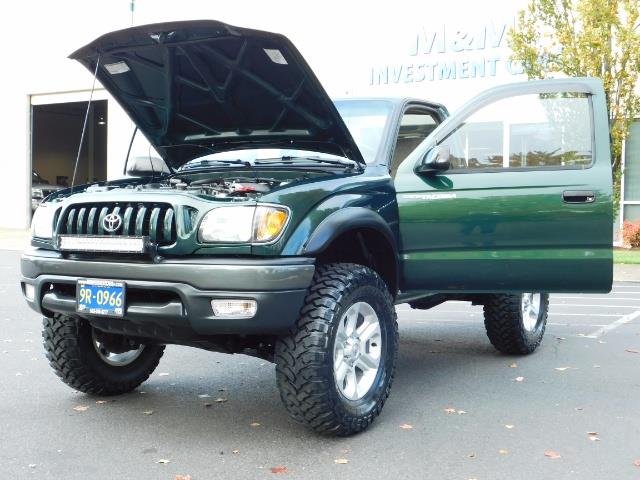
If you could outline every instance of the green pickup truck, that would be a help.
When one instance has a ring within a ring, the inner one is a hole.
[[[391,389],[398,350],[398,331],[394,304],[407,303],[416,309],[427,309],[452,299],[484,306],[485,326],[491,344],[506,354],[529,354],[541,343],[546,324],[549,292],[609,292],[612,282],[612,192],[607,109],[602,84],[597,79],[569,78],[504,85],[483,92],[452,115],[439,103],[405,98],[354,98],[331,100],[297,49],[282,35],[236,27],[213,21],[187,21],[141,26],[107,34],[70,55],[90,70],[126,111],[149,144],[148,155],[128,159],[125,179],[76,186],[50,194],[33,215],[31,248],[21,257],[22,291],[29,305],[44,316],[44,346],[53,369],[70,387],[89,394],[114,395],[130,391],[146,380],[157,366],[166,344],[179,344],[219,352],[247,354],[274,361],[280,397],[293,418],[324,434],[348,435],[366,429],[382,409]]]

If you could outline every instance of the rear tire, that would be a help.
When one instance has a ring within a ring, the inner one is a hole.
[[[96,332],[87,321],[62,315],[57,315],[52,318],[43,318],[43,342],[47,357],[51,366],[64,383],[75,389],[88,394],[101,395],[116,395],[128,392],[134,389],[147,379],[157,366],[164,350],[163,345],[136,345],[136,350],[124,351],[122,360],[118,360],[118,355],[110,354],[110,359],[107,351],[101,343],[96,343]]]
[[[484,318],[487,335],[493,346],[502,353],[517,355],[531,354],[542,343],[547,321],[549,298],[548,294],[534,293],[517,295],[499,294],[488,296],[484,304]]]
[[[278,340],[275,348],[276,378],[282,401],[293,418],[320,433],[345,436],[365,430],[380,413],[389,394],[394,375],[397,355],[398,335],[396,316],[392,297],[386,285],[376,272],[362,265],[338,263],[318,267],[301,312],[301,316],[289,333]]]

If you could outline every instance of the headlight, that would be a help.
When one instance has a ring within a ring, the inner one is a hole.
[[[199,231],[199,241],[204,242],[237,243],[268,243],[278,238],[287,223],[289,213],[287,209],[273,206],[261,205],[259,206],[239,206],[214,208],[205,215],[200,224]]]
[[[37,208],[33,216],[31,224],[31,233],[33,237],[47,239],[51,239],[53,235],[53,225],[55,214],[57,210],[55,207],[49,204],[43,204]]]

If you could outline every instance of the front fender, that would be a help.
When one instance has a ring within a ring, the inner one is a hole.
[[[315,256],[323,251],[337,238],[348,231],[361,228],[367,228],[372,229],[382,234],[393,249],[394,254],[397,258],[397,252],[396,241],[392,231],[388,223],[376,212],[370,209],[362,207],[348,207],[336,211],[327,216],[315,229],[299,254],[307,256]]]

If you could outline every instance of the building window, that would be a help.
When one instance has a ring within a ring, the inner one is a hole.
[[[636,121],[630,125],[629,135],[626,140],[625,151],[624,178],[623,219],[625,220],[636,221],[640,220],[640,121]]]

